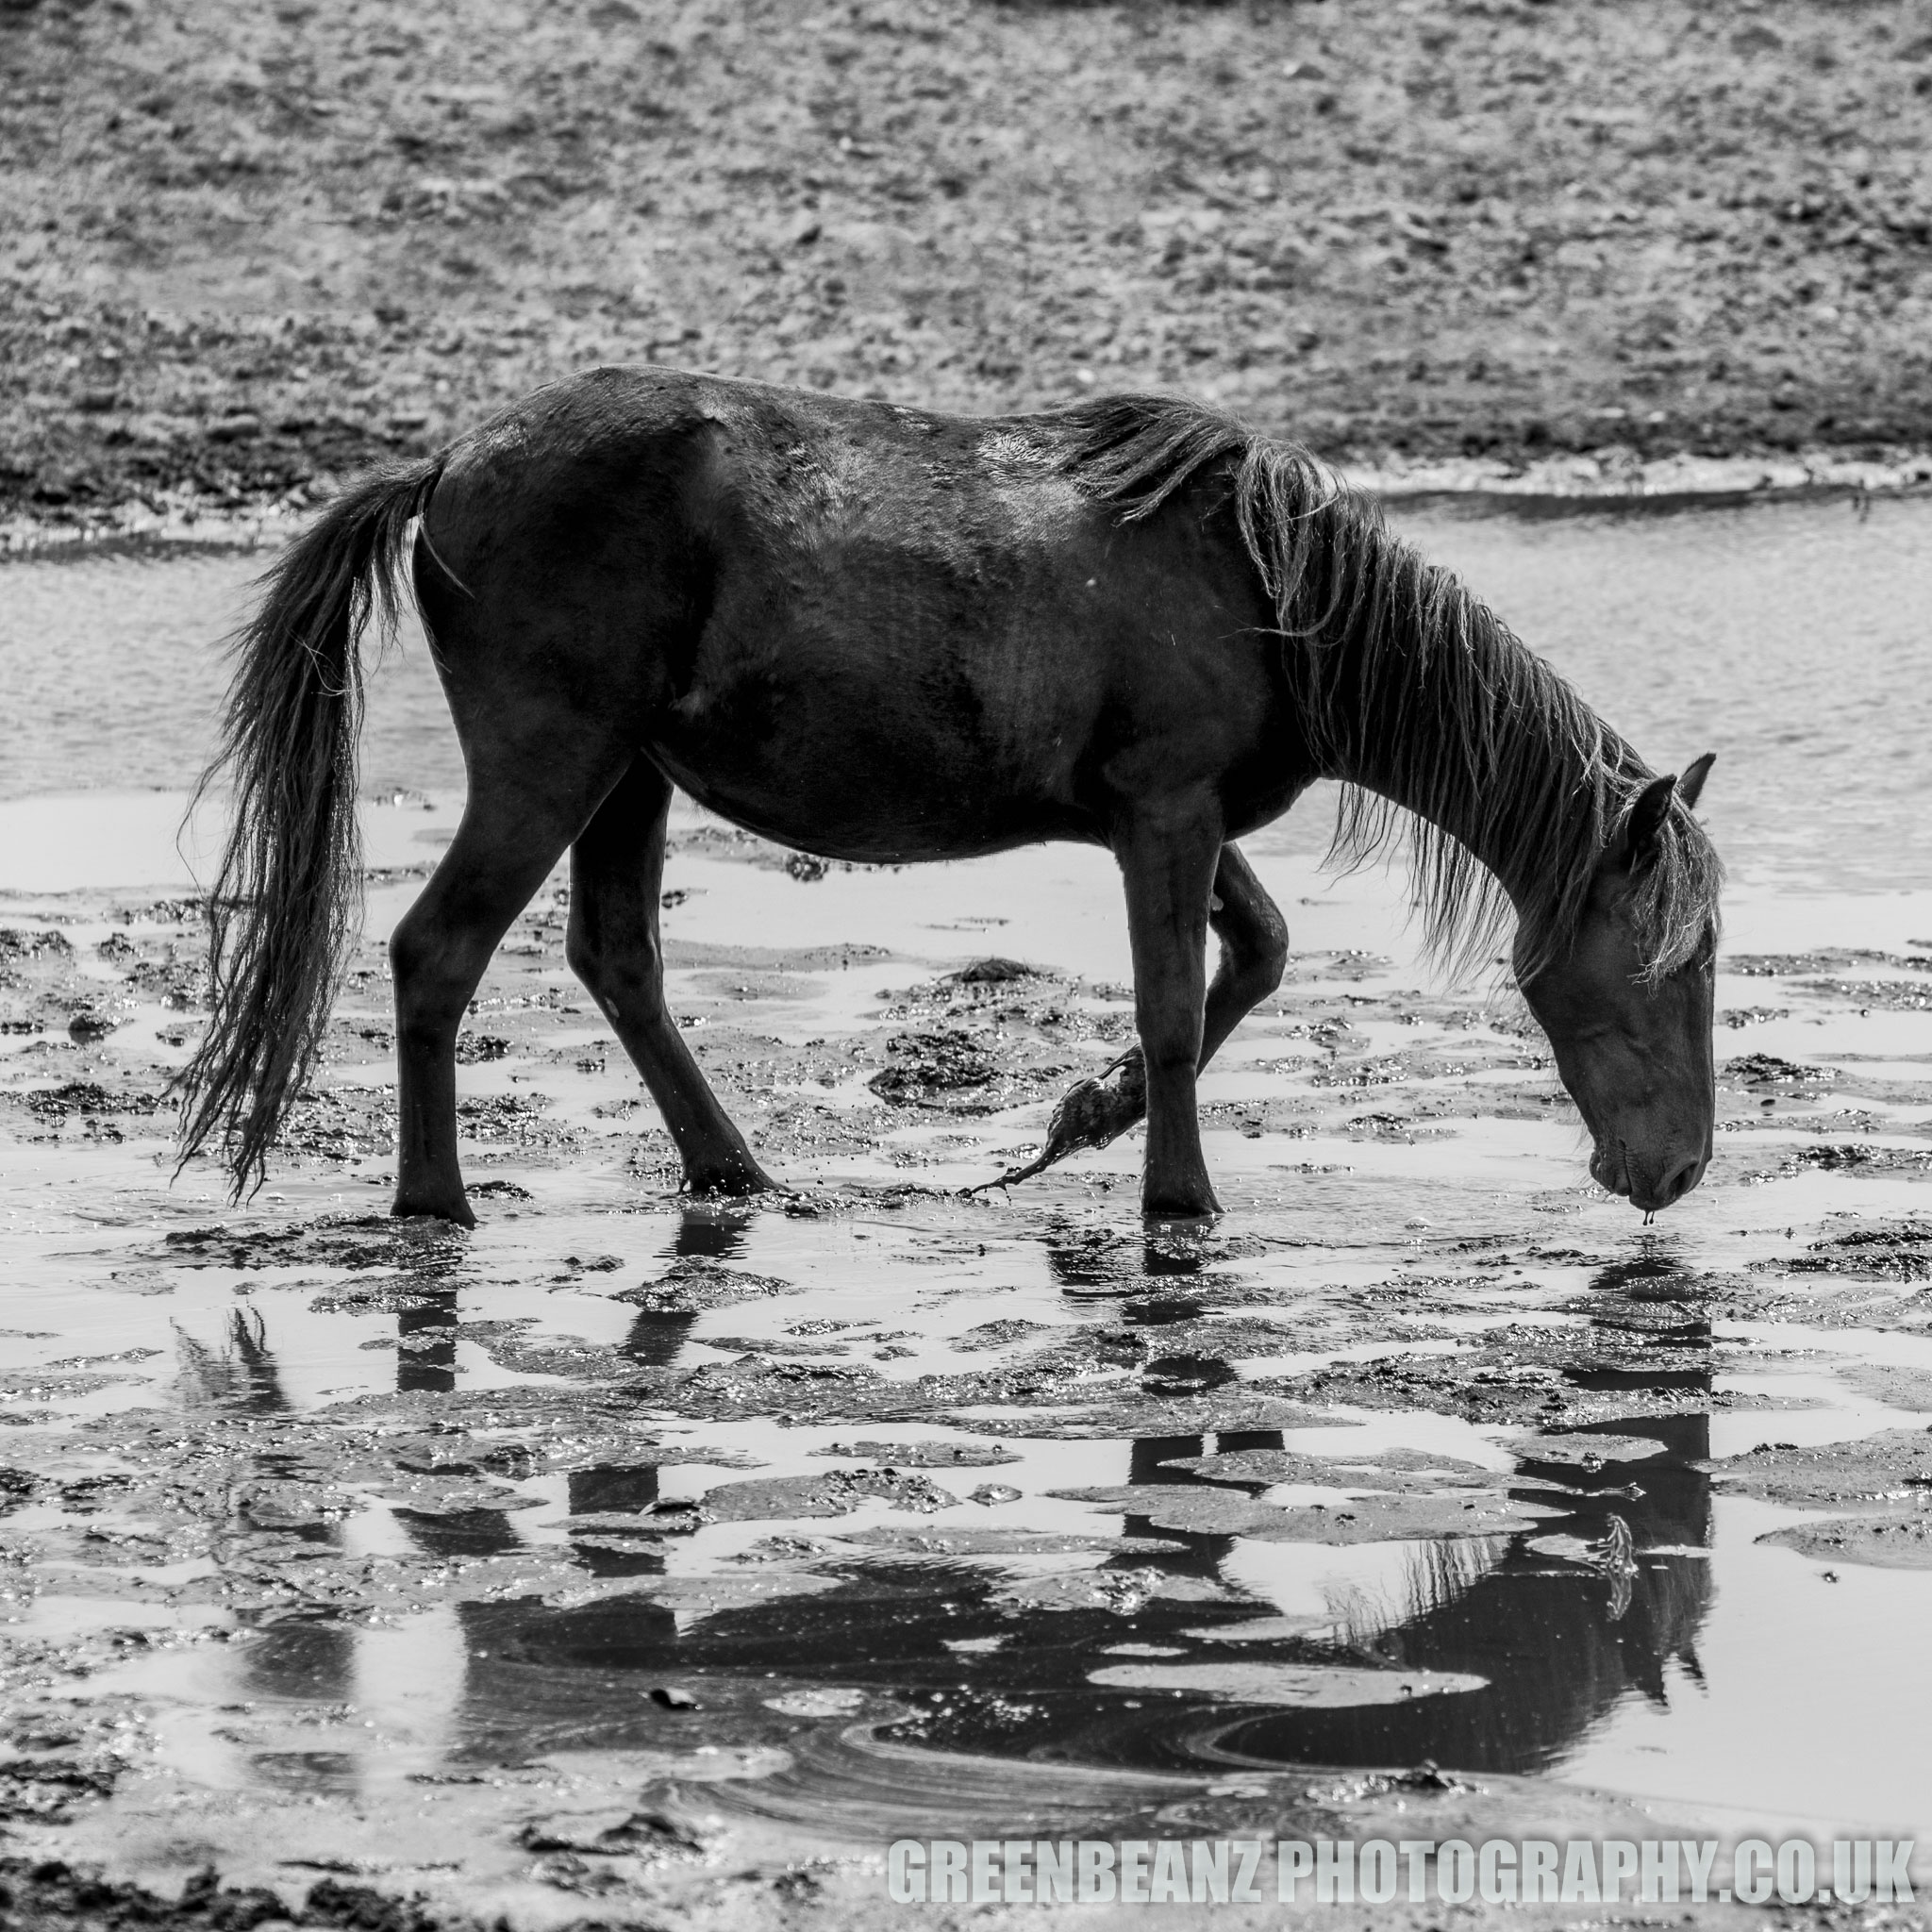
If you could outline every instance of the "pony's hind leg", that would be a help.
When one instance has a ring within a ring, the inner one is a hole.
[[[1235,844],[1222,846],[1208,921],[1222,943],[1217,971],[1207,994],[1199,1065],[1204,1068],[1243,1018],[1279,986],[1287,962],[1289,940],[1286,921]],[[1032,1171],[1039,1171],[1078,1149],[1104,1146],[1139,1122],[1146,1112],[1145,1064],[1138,1043],[1096,1078],[1085,1079],[1067,1091],[1055,1112],[1044,1149]]]
[[[473,780],[470,799],[455,838],[425,890],[395,928],[390,943],[397,1022],[399,1125],[395,1215],[435,1215],[466,1226],[474,1225],[458,1159],[455,1048],[460,1022],[499,941],[570,844],[611,774],[582,770],[547,788]]]
[[[746,1193],[774,1188],[715,1098],[665,1007],[658,916],[665,831],[673,786],[647,758],[640,756],[575,841],[572,852],[572,896],[566,955],[636,1064],[677,1147],[692,1192]]]

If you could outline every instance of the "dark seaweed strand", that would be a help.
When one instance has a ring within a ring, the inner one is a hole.
[[[421,514],[441,471],[439,458],[381,470],[341,495],[264,575],[261,607],[230,645],[237,665],[225,709],[222,748],[196,789],[197,801],[225,775],[231,785],[232,831],[208,904],[210,1020],[199,1048],[175,1083],[181,1093],[181,1165],[211,1140],[219,1141],[237,1197],[260,1188],[269,1152],[316,1058],[358,917],[361,855],[356,803],[363,686],[358,641],[372,615],[391,638],[400,613],[395,581],[411,522]]]
[[[1242,540],[1277,609],[1289,671],[1316,755],[1345,784],[1331,854],[1358,866],[1407,835],[1414,899],[1431,952],[1459,972],[1489,954],[1517,912],[1519,973],[1529,977],[1567,951],[1601,857],[1652,773],[1547,664],[1522,643],[1459,580],[1388,532],[1377,506],[1344,487],[1306,449],[1255,436],[1237,421],[1180,399],[1130,394],[1077,405],[1054,416],[1063,469],[1128,521],[1149,516],[1198,475],[1216,475],[1230,491]],[[1715,932],[1722,862],[1690,811],[1670,813],[1655,861],[1638,879],[1632,908],[1648,978],[1655,981],[1690,958]]]

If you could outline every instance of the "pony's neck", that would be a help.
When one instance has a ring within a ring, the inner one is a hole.
[[[1363,811],[1398,808],[1465,849],[1488,872],[1520,912],[1548,890],[1550,862],[1586,826],[1593,826],[1596,800],[1585,749],[1542,713],[1491,685],[1441,676],[1436,650],[1401,653],[1406,663],[1379,667],[1382,689],[1362,693],[1362,710],[1342,758],[1329,774],[1376,800],[1361,802]]]
[[[1516,908],[1522,969],[1554,958],[1575,928],[1608,833],[1649,774],[1633,752],[1459,583],[1388,533],[1374,506],[1346,490],[1307,450],[1251,435],[1233,420],[1170,398],[1124,396],[1075,406],[1058,419],[1058,463],[1127,525],[1150,517],[1199,481],[1204,493],[1190,514],[1230,505],[1244,549],[1276,614],[1291,696],[1316,769],[1349,781],[1337,843],[1346,857],[1366,858],[1405,826],[1413,826],[1416,894],[1432,947],[1458,961],[1473,960]],[[1658,960],[1668,961],[1709,928],[1721,868],[1701,839],[1659,871],[1651,912]]]
[[[1337,844],[1357,859],[1385,846],[1410,813],[1415,891],[1432,948],[1466,958],[1492,941],[1511,905],[1534,954],[1552,946],[1578,913],[1617,808],[1624,774],[1642,769],[1630,751],[1563,682],[1453,577],[1378,530],[1331,576],[1321,627],[1307,642],[1290,648],[1301,670],[1304,714],[1324,774],[1347,781]]]

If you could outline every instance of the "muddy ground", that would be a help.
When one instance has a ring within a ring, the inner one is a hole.
[[[1643,1692],[1669,1713],[1750,1675],[1722,1618],[1763,1592],[1799,1634],[1819,1613],[1909,1663],[1919,1597],[1874,1598],[1926,1570],[1931,1398],[1932,950],[1921,936],[1791,954],[1738,948],[1720,985],[1721,1151],[1707,1188],[1656,1229],[1586,1183],[1574,1115],[1511,998],[1428,990],[1412,958],[1357,942],[1390,924],[1381,882],[1322,883],[1306,857],[1263,858],[1294,911],[1299,951],[1205,1093],[1210,1158],[1228,1215],[1205,1232],[1140,1234],[1132,1207],[1138,1136],[1008,1194],[959,1195],[1034,1146],[1053,1097],[1128,1036],[1129,994],[1108,972],[1109,891],[1062,851],[896,875],[818,865],[685,813],[666,880],[673,1002],[708,1074],[792,1195],[751,1209],[680,1203],[668,1142],[563,961],[560,880],[519,922],[480,993],[460,1052],[464,1158],[483,1224],[474,1235],[385,1218],[393,1127],[384,938],[446,835],[446,816],[404,797],[379,808],[369,927],[330,1031],[326,1062],[260,1197],[238,1210],[199,1162],[171,1191],[167,1081],[200,1026],[201,907],[192,897],[15,896],[1,941],[10,1362],[0,1414],[11,1921],[385,1924],[864,1924],[891,1920],[879,1860],[897,1835],[1247,1836],[1726,1835],[1772,1817],[1741,1738],[1658,1785],[1577,1747]],[[1874,1736],[1857,1752],[1901,1768],[1874,1799],[1828,1737],[1837,1816],[1912,1815],[1911,1750]],[[1915,1924],[1912,1909],[1833,1907],[1825,1923]],[[1439,1924],[1441,1908],[1393,1907],[1376,1924]],[[1575,1924],[1574,1907],[1516,1913],[1511,1923]],[[1713,1924],[1742,1907],[1672,1908]]]
[[[1714,478],[1742,489],[1859,464],[1885,483],[1932,475],[1932,207],[1924,173],[1932,104],[1932,8],[1909,5],[1592,0],[1588,4],[1002,5],[953,0],[713,7],[637,0],[222,8],[181,0],[8,0],[0,8],[0,501],[16,531],[308,503],[373,458],[433,446],[530,386],[602,359],[656,359],[966,410],[1037,408],[1096,388],[1177,384],[1383,477],[1546,488],[1710,487],[1700,463],[1767,458]]]

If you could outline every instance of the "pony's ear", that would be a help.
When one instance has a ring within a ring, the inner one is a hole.
[[[1666,818],[1678,782],[1674,774],[1655,779],[1637,798],[1626,816],[1616,843],[1617,856],[1627,870],[1636,871],[1656,858],[1657,836]]]
[[[1678,797],[1687,809],[1694,809],[1699,800],[1704,784],[1715,761],[1716,753],[1708,752],[1692,762],[1679,777],[1676,789]]]

